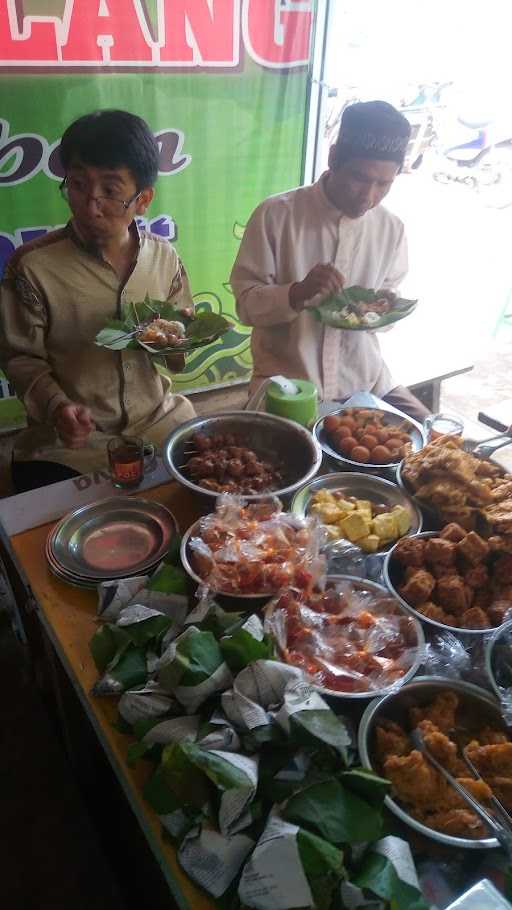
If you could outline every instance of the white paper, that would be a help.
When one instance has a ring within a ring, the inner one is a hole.
[[[238,873],[246,857],[254,845],[254,841],[245,835],[240,834],[227,838],[215,831],[203,828],[200,833],[190,833],[185,839],[178,853],[179,862],[188,875],[215,898],[220,897],[227,889]]]
[[[237,693],[232,689],[222,693],[221,700],[222,707],[226,715],[236,728],[251,730],[269,723],[270,718],[266,711],[260,706],[240,693]]]
[[[174,810],[174,812],[158,816],[164,828],[170,833],[172,837],[179,837],[184,829],[189,825],[189,821],[186,815],[181,809]]]
[[[168,694],[163,692],[156,683],[148,682],[144,688],[136,690],[128,690],[122,695],[118,704],[118,709],[120,714],[126,722],[132,725],[137,721],[160,716],[167,713],[176,703]]]
[[[313,907],[313,897],[301,863],[296,837],[299,829],[276,816],[271,816],[261,837],[243,871],[239,887],[239,895],[242,903],[256,910],[290,910]]]
[[[188,713],[194,713],[197,709],[209,696],[222,691],[232,684],[232,675],[225,661],[205,680],[195,686],[179,686],[174,689],[174,696],[185,708]]]
[[[188,609],[188,599],[185,595],[174,593],[167,593],[159,591],[153,591],[145,588],[134,596],[132,602],[152,608],[174,620],[183,623]]]
[[[251,816],[246,811],[255,794],[258,781],[258,757],[253,757],[216,750],[209,750],[212,754],[221,758],[244,773],[247,778],[247,786],[234,788],[226,791],[222,794],[219,812],[219,824],[222,835],[227,835],[236,833],[251,822]]]
[[[154,744],[156,743],[163,744],[183,742],[195,742],[200,723],[200,718],[196,716],[184,716],[165,720],[151,728],[143,737],[143,742]]]
[[[375,843],[372,847],[372,851],[380,854],[389,860],[393,865],[400,880],[419,890],[420,888],[416,872],[415,865],[409,845],[405,840],[395,836],[388,836]]]
[[[117,623],[119,627],[129,626],[135,624],[146,621],[146,620],[157,616],[161,616],[162,612],[155,609],[149,608],[138,603],[126,607],[122,610],[118,618]]]
[[[134,599],[138,592],[142,590],[149,580],[149,576],[137,576],[132,578],[103,582],[98,587],[98,608],[97,613],[101,620],[107,622],[115,622],[119,615],[120,611]]]
[[[264,634],[263,624],[260,619],[256,614],[252,614],[243,624],[241,628],[242,628],[246,631],[254,638],[258,641],[262,641]]]
[[[284,694],[284,701],[280,710],[276,712],[275,717],[276,722],[288,733],[290,729],[290,717],[294,714],[304,710],[330,710],[326,703],[322,698],[312,687],[309,683],[304,680],[297,682],[294,680],[288,684]]]

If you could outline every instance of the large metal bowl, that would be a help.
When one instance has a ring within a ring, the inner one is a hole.
[[[362,692],[346,693],[314,685],[315,689],[324,696],[336,699],[365,700],[372,699],[386,694],[391,690],[396,691],[397,685],[402,686],[414,677],[423,661],[425,649],[425,639],[421,624],[414,618],[417,641],[415,657],[410,667],[401,680],[385,688]],[[374,592],[380,596],[389,597],[389,592],[382,586],[377,583],[347,575],[337,575],[333,574],[327,576],[327,581],[336,584],[349,582],[356,587]],[[272,614],[278,599],[273,598],[273,602],[267,605],[265,612],[268,619]],[[396,606],[403,608],[399,601]],[[409,615],[409,611],[403,610],[403,612]]]
[[[344,469],[349,471],[389,473],[393,473],[399,465],[400,461],[383,464],[362,463],[352,460],[336,451],[331,445],[324,427],[324,422],[327,416],[335,416],[340,415],[349,408],[354,410],[354,406],[347,404],[341,408],[319,419],[313,427],[313,434],[318,441],[324,453]],[[425,444],[425,437],[423,429],[420,424],[403,414],[384,408],[364,408],[360,408],[372,412],[379,416],[386,415],[386,424],[390,426],[401,426],[410,436],[413,451],[416,452],[422,449]]]
[[[394,483],[371,474],[343,472],[318,476],[301,488],[295,495],[291,504],[291,511],[302,517],[309,515],[311,502],[315,494],[322,490],[330,492],[341,492],[345,495],[367,500],[388,506],[390,510],[399,505],[407,509],[411,522],[411,527],[405,536],[415,535],[422,530],[422,516],[421,512],[408,496],[403,493]],[[394,544],[388,544],[377,552],[385,552]]]
[[[163,449],[163,459],[168,471],[177,481],[196,493],[216,499],[220,494],[204,487],[189,478],[182,468],[186,462],[185,445],[197,431],[207,435],[233,433],[242,438],[260,457],[285,465],[283,487],[269,492],[281,498],[291,495],[302,485],[315,476],[321,466],[322,454],[320,446],[308,430],[295,422],[278,416],[258,412],[244,411],[233,411],[205,417],[197,417],[177,427],[165,443]],[[265,499],[270,495],[268,491],[260,494],[244,495],[244,499],[251,501]]]
[[[483,726],[487,723],[507,733],[498,702],[490,693],[470,683],[439,677],[418,677],[398,691],[372,701],[365,710],[360,723],[358,733],[358,748],[363,767],[375,771],[380,770],[375,754],[375,729],[380,720],[387,719],[400,723],[406,721],[408,709],[412,704],[426,704],[442,691],[451,690],[458,694],[466,707],[468,713],[481,716]],[[472,849],[490,849],[498,847],[498,841],[492,837],[477,840],[444,834],[426,826],[414,818],[393,799],[388,795],[385,799],[386,806],[401,820],[421,834],[448,846]]]
[[[412,605],[408,604],[406,600],[400,595],[397,589],[401,581],[401,577],[403,573],[403,566],[394,558],[393,554],[398,542],[397,542],[385,556],[382,572],[384,582],[391,593],[399,600],[401,604],[418,618],[422,623],[426,623],[437,628],[439,630],[452,632],[459,637],[489,636],[495,627],[484,629],[473,629],[446,625],[426,616],[419,611]],[[438,531],[429,531],[415,535],[419,538],[425,539],[438,536]]]

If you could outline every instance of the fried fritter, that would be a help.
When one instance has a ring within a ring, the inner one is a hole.
[[[395,794],[401,801],[408,804],[425,807],[434,804],[438,801],[439,797],[440,782],[445,782],[440,774],[428,762],[420,751],[414,750],[405,756],[392,755],[384,763],[383,767],[385,776],[390,780]]]
[[[453,808],[446,811],[441,811],[427,814],[421,819],[425,825],[448,835],[459,837],[478,839],[485,837],[488,833],[486,828],[477,815],[467,808]]]
[[[423,569],[418,569],[405,583],[399,587],[399,591],[402,597],[410,604],[415,605],[422,603],[428,600],[436,584],[434,577],[427,571]]]
[[[490,628],[490,622],[486,613],[479,606],[473,606],[462,613],[462,617],[460,619],[462,628],[471,629],[483,629]]]
[[[411,750],[411,742],[408,736],[401,726],[389,720],[382,720],[376,728],[376,746],[377,754],[381,762],[384,762],[389,756],[393,755],[402,756],[408,754]]]
[[[449,576],[438,579],[436,586],[436,595],[435,599],[445,608],[449,611],[457,614],[461,613],[468,608],[468,597],[464,580],[458,576]]]
[[[484,778],[491,776],[495,776],[512,777],[512,742],[507,742],[489,745],[477,746],[475,748],[473,741],[469,744],[466,751],[468,755]]]
[[[499,557],[494,564],[493,571],[493,577],[499,584],[508,585],[512,584],[512,555],[506,554]]]
[[[424,562],[424,551],[425,541],[422,539],[406,538],[402,538],[395,546],[393,554],[396,559],[403,565],[408,566],[421,567]]]
[[[439,535],[443,539],[448,540],[454,543],[458,543],[465,538],[467,532],[459,524],[452,522],[445,526]]]
[[[430,704],[422,708],[418,707],[412,707],[409,712],[411,723],[414,729],[422,720],[429,720],[440,730],[446,734],[455,728],[455,714],[459,703],[459,699],[455,692],[448,690],[439,693]]]
[[[450,566],[454,564],[457,550],[454,542],[440,538],[431,538],[426,541],[424,554],[426,562],[432,565],[439,565]]]
[[[469,563],[475,566],[486,558],[489,553],[489,544],[474,531],[470,531],[463,540],[457,544],[457,550]]]

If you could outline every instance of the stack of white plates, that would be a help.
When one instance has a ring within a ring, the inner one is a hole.
[[[155,502],[126,496],[118,496],[105,499],[82,507],[66,515],[49,534],[46,545],[46,556],[51,572],[61,580],[81,588],[94,588],[103,581],[150,573],[165,556],[173,539],[178,534],[176,521],[167,508]]]

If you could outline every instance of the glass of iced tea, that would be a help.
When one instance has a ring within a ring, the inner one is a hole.
[[[138,487],[143,479],[145,458],[153,458],[155,453],[153,445],[145,442],[141,439],[136,437],[120,436],[109,440],[107,447],[111,478],[114,487],[122,489],[130,489]]]
[[[425,419],[423,424],[428,443],[445,435],[462,436],[464,429],[463,419],[455,415],[443,413],[428,415]]]

